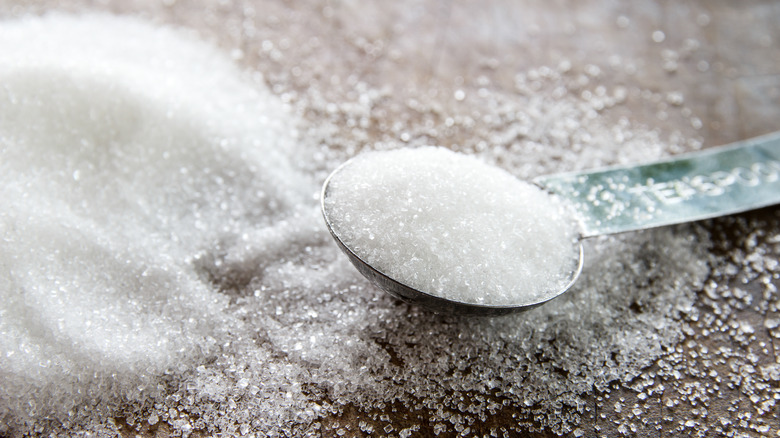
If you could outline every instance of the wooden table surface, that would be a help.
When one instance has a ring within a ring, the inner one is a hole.
[[[513,89],[518,72],[569,62],[573,70],[599,69],[593,80],[611,87],[619,85],[643,91],[607,117],[629,117],[634,124],[654,127],[662,138],[682,137],[710,147],[780,129],[780,3],[771,0],[731,1],[722,0],[646,1],[623,2],[610,0],[515,2],[502,0],[358,2],[349,1],[63,0],[0,0],[0,17],[12,17],[28,12],[97,10],[144,16],[156,22],[196,29],[200,35],[232,53],[244,68],[262,72],[271,90],[303,108],[300,115],[315,124],[322,115],[307,105],[311,90],[316,88],[325,102],[353,101],[347,81],[364,83],[370,90],[391,86],[394,92],[382,102],[386,118],[414,126],[417,122],[405,102],[422,90],[441,89],[439,102],[445,114],[456,103],[452,98],[454,90],[476,93],[481,81],[494,89]],[[778,318],[778,272],[759,265],[752,276],[724,274],[711,280],[722,288],[746,291],[753,300],[710,299],[705,291],[698,291],[693,316],[685,321],[685,339],[649,366],[645,373],[658,376],[653,391],[640,391],[642,380],[611,383],[609,391],[583,393],[586,405],[569,413],[580,417],[578,427],[558,427],[539,421],[533,407],[507,405],[494,415],[472,423],[467,434],[481,437],[506,424],[510,435],[525,431],[530,436],[565,434],[592,436],[780,436],[780,409],[775,403],[780,397],[780,329],[767,322]],[[766,258],[777,257],[780,209],[772,208],[704,224],[716,254],[726,259],[748,253],[757,238]],[[361,435],[359,422],[365,422],[381,432],[389,423],[396,432],[408,424],[423,424],[413,436],[436,436],[434,426],[426,421],[432,412],[396,403],[370,413],[347,402],[339,414],[328,414],[322,421],[321,436],[336,436],[346,425],[350,435]],[[361,144],[384,140],[396,134],[391,126],[353,136],[344,125],[339,147],[357,151]],[[458,128],[434,139],[443,146],[466,145],[473,132]],[[119,424],[123,435],[166,436],[171,430],[165,423],[137,431]],[[753,333],[744,333],[729,327],[739,321],[752,321]],[[684,96],[683,105],[667,97]],[[457,436],[451,429],[437,436]],[[712,332],[713,325],[728,329]]]

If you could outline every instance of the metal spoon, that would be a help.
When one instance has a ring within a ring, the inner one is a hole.
[[[688,154],[682,154],[669,159],[638,165],[620,166],[597,170],[557,174],[535,178],[534,183],[570,202],[581,215],[582,228],[581,239],[597,236],[645,229],[700,220],[742,212],[780,203],[780,131],[768,135]],[[569,277],[570,281],[563,289],[539,300],[508,305],[484,305],[451,300],[413,288],[381,272],[364,261],[343,243],[335,231],[325,201],[329,194],[328,185],[334,178],[338,178],[343,165],[331,174],[324,183],[321,195],[322,211],[327,226],[338,245],[357,269],[377,287],[404,301],[421,305],[440,312],[486,315],[498,315],[527,310],[538,306],[566,292],[575,282],[581,271],[583,263],[583,247],[579,245],[579,261]]]

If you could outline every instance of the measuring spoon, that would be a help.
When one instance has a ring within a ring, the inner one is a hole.
[[[603,169],[557,174],[539,177],[533,180],[535,184],[569,202],[579,214],[581,223],[580,239],[695,221],[742,212],[780,203],[780,132],[726,145],[675,156],[668,159],[638,165],[618,166]],[[583,267],[583,247],[579,244],[579,259],[575,269],[570,273],[566,286],[541,298],[504,305],[477,304],[453,300],[411,287],[387,275],[364,261],[342,241],[334,230],[333,216],[326,205],[329,183],[340,176],[341,165],[325,181],[321,194],[322,211],[327,227],[340,248],[356,268],[377,287],[404,301],[425,306],[437,312],[483,315],[498,315],[529,310],[563,294],[574,284]]]

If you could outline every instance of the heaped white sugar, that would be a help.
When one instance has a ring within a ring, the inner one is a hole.
[[[244,235],[263,232],[276,238],[289,232],[274,227],[310,199],[317,187],[311,179],[297,172],[287,154],[295,152],[294,127],[281,102],[262,85],[241,74],[219,51],[174,31],[131,19],[103,16],[55,16],[2,23],[0,34],[0,211],[0,384],[0,435],[22,433],[25,425],[101,423],[117,405],[145,404],[165,396],[161,378],[190,370],[225,341],[221,334],[232,326],[232,316],[223,312],[229,300],[210,279],[219,275],[215,261]]]
[[[330,178],[324,208],[332,228],[341,241],[359,257],[377,270],[406,285],[430,294],[462,302],[497,306],[535,303],[559,294],[570,282],[578,262],[578,228],[574,215],[561,201],[532,184],[521,181],[499,168],[488,165],[475,158],[436,146],[369,153],[354,158]]]

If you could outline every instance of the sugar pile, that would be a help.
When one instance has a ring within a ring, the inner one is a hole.
[[[220,52],[182,33],[133,20],[102,16],[53,16],[0,23],[0,179],[0,267],[0,382],[0,434],[113,435],[119,430],[152,435],[157,431],[282,435],[357,434],[355,424],[339,418],[357,410],[361,431],[408,436],[418,429],[467,433],[476,423],[504,419],[490,427],[497,434],[543,427],[558,432],[572,431],[586,411],[581,393],[607,390],[611,381],[628,382],[683,337],[681,318],[691,309],[693,294],[707,277],[707,236],[696,228],[666,229],[592,241],[586,251],[591,256],[579,284],[555,303],[516,317],[475,320],[440,316],[400,304],[368,285],[342,258],[320,221],[317,200],[323,169],[333,168],[350,154],[344,149],[321,149],[319,144],[348,144],[362,138],[360,122],[340,131],[342,120],[373,119],[371,101],[382,96],[368,89],[355,105],[332,106],[314,91],[299,100],[316,114],[333,114],[307,124],[292,117],[287,106],[265,88],[261,77],[242,74]],[[421,124],[407,127],[412,143],[445,129],[473,131],[474,141],[460,148],[493,161],[522,177],[568,164],[597,165],[625,147],[637,161],[668,153],[679,145],[662,146],[655,133],[623,123],[605,128],[595,110],[621,102],[599,91],[599,102],[581,98],[583,82],[575,75],[577,91],[553,100],[487,95],[467,112],[433,123],[434,105],[413,102]],[[567,72],[548,69],[530,79],[566,89]],[[383,413],[400,407],[410,414],[399,422]],[[496,134],[491,149],[479,138],[488,131]],[[400,146],[389,141],[373,146],[379,149]],[[533,423],[513,417],[522,410]],[[477,109],[491,115],[474,119]],[[520,91],[528,82],[518,77]]]
[[[573,211],[567,211],[563,203],[534,185],[519,180],[500,168],[487,165],[477,159],[441,148],[426,147],[363,154],[350,161],[329,179],[323,208],[334,232],[346,246],[364,261],[395,280],[424,292],[456,301],[494,306],[532,304],[555,296],[565,289],[577,267],[579,254],[577,228]]]
[[[224,310],[229,299],[215,292],[207,279],[225,250],[256,232],[295,239],[283,230],[285,220],[295,220],[296,207],[312,197],[308,178],[294,170],[289,156],[296,153],[293,128],[280,101],[242,77],[222,54],[172,31],[122,19],[50,17],[46,19],[2,24],[0,47],[4,61],[0,67],[1,185],[0,232],[4,238],[0,252],[1,280],[0,341],[3,354],[0,424],[17,424],[19,419],[40,425],[39,418],[67,419],[98,400],[123,394],[128,402],[140,402],[164,393],[161,378],[212,352],[219,342],[224,342],[225,321],[214,317]],[[96,416],[116,407],[118,399],[97,406]]]

